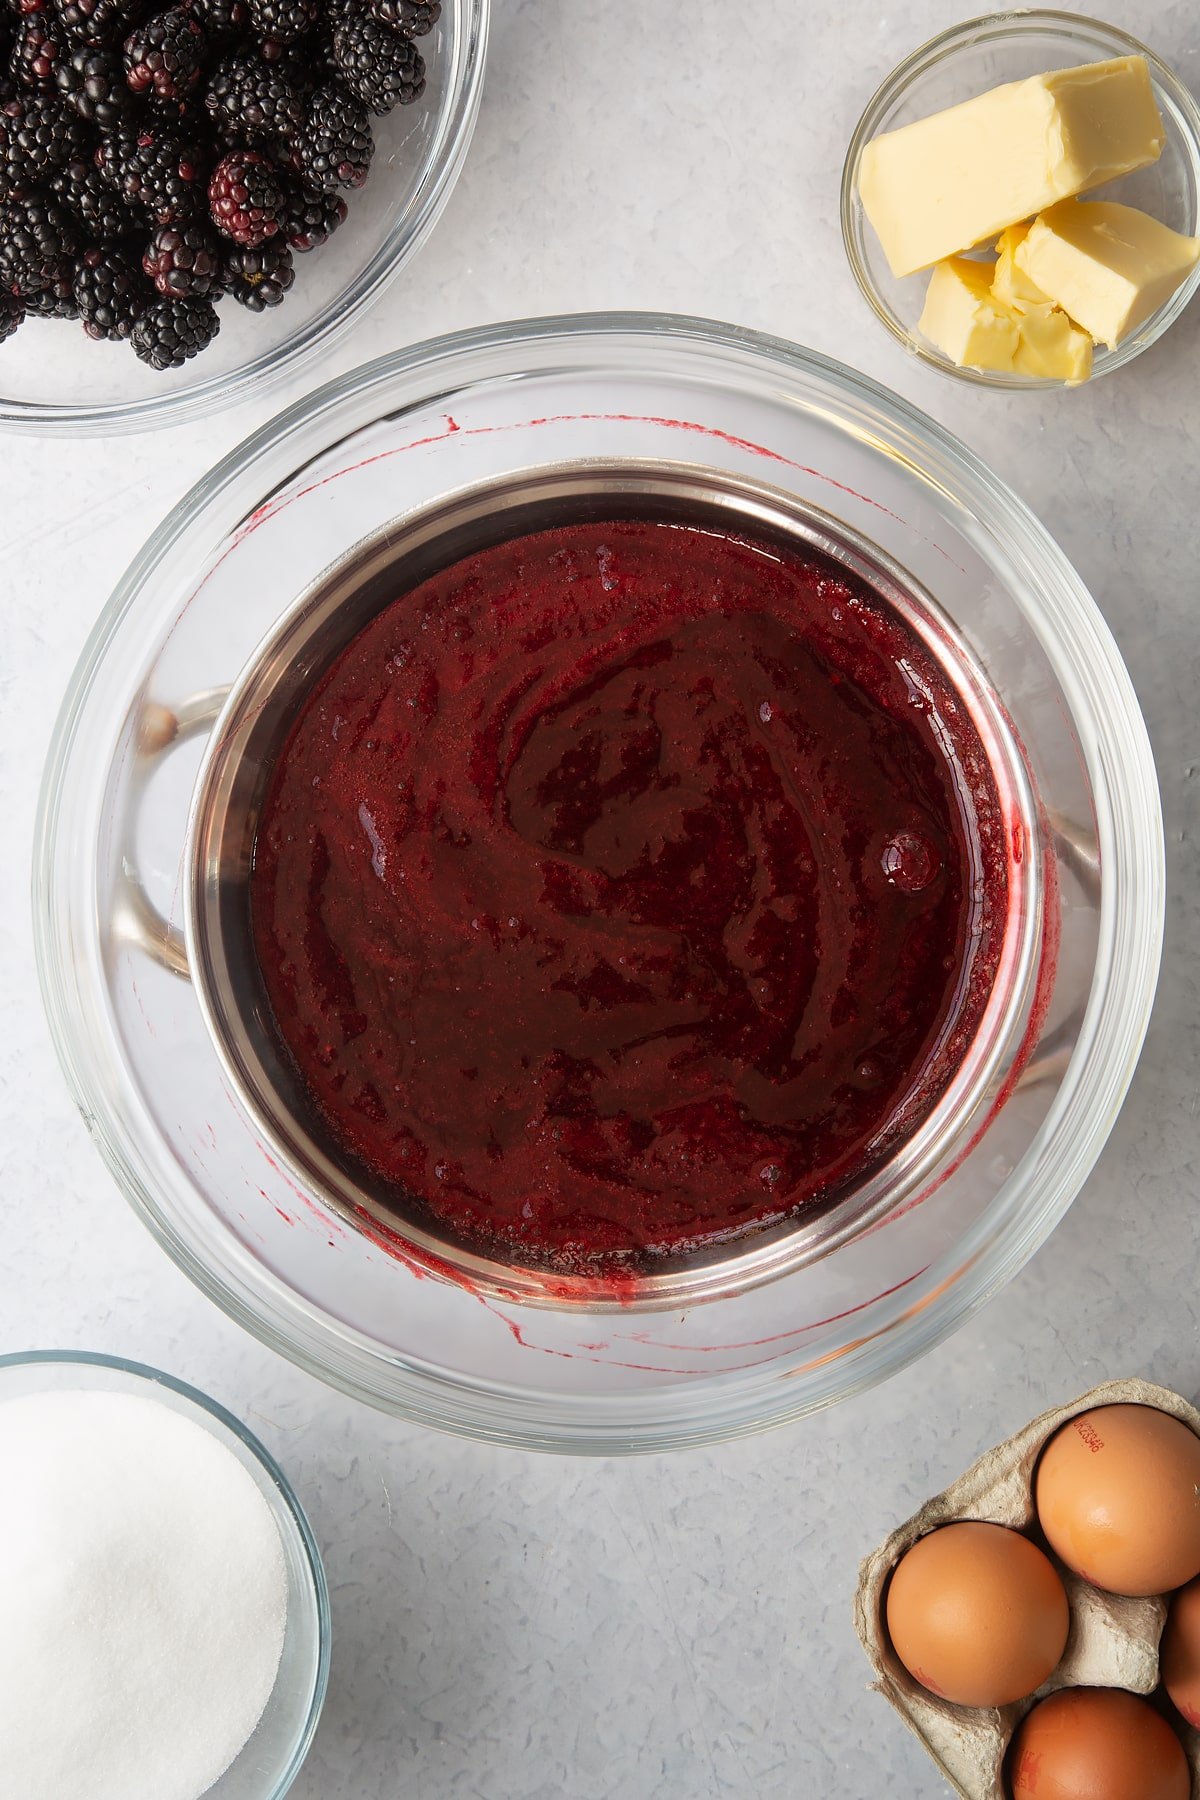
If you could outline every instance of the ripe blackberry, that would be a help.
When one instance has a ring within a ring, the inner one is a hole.
[[[227,254],[224,263],[224,277],[227,290],[243,305],[254,311],[278,305],[295,280],[291,252],[283,242],[275,240],[253,247],[236,247]]]
[[[56,19],[43,11],[26,14],[20,19],[9,64],[13,81],[20,87],[48,91],[54,88],[56,68],[66,52],[65,40]]]
[[[87,334],[94,339],[122,340],[131,337],[135,325],[154,298],[138,266],[136,255],[124,246],[98,244],[88,248],[77,262],[74,281],[74,299]]]
[[[207,82],[206,106],[219,135],[228,142],[258,145],[291,138],[304,117],[301,101],[286,73],[280,68],[244,54],[228,58],[217,66]]]
[[[0,195],[13,195],[28,191],[44,182],[55,171],[82,154],[85,140],[84,130],[76,115],[56,98],[40,94],[14,95],[0,106]]]
[[[68,40],[74,43],[103,47],[116,43],[127,34],[137,14],[143,9],[143,0],[56,0],[55,8],[59,24]]]
[[[296,252],[306,252],[323,245],[348,215],[346,203],[338,195],[321,191],[301,183],[295,183],[287,194],[283,224],[283,233],[289,246]]]
[[[176,6],[152,17],[126,37],[123,50],[125,80],[135,96],[152,92],[159,99],[180,100],[198,84],[207,50],[205,34],[198,20],[183,6]]]
[[[51,190],[59,201],[81,224],[83,238],[89,241],[112,240],[145,233],[145,221],[132,206],[106,182],[90,159],[76,158],[52,174],[50,181]]]
[[[14,295],[0,292],[0,344],[12,336],[26,317],[26,306],[24,301]]]
[[[54,200],[37,193],[27,198],[0,203],[0,288],[16,294],[31,294],[52,283],[64,259],[74,256],[78,241],[78,227],[68,213]]]
[[[429,0],[428,4],[419,0],[369,0],[369,10],[373,16],[393,30],[409,37],[423,36],[429,33],[441,14],[440,0]]]
[[[423,92],[425,83],[425,64],[413,41],[398,35],[371,15],[344,14],[333,27],[334,57],[346,88],[378,116],[386,115],[398,104],[410,104]]]
[[[210,213],[219,230],[239,244],[252,247],[279,233],[285,202],[283,187],[274,165],[264,156],[254,151],[234,151],[223,158],[213,172],[208,189]]]
[[[368,116],[364,107],[340,86],[332,84],[317,90],[310,99],[306,116],[293,140],[292,165],[308,187],[329,193],[339,188],[360,189],[367,179],[374,148]]]
[[[219,331],[220,321],[215,309],[207,299],[188,297],[182,299],[162,298],[154,299],[133,327],[130,341],[138,358],[157,370],[178,367],[207,347]]]
[[[78,314],[73,291],[75,264],[70,258],[64,258],[58,266],[50,282],[36,292],[25,296],[23,303],[29,318],[77,319]]]
[[[244,36],[249,27],[249,10],[246,0],[187,0],[190,10],[202,26],[210,45],[226,42],[235,37]]]
[[[260,41],[287,44],[305,35],[316,24],[320,11],[320,0],[248,0],[252,32]]]
[[[221,292],[221,251],[214,233],[204,224],[194,222],[180,225],[159,227],[147,246],[142,257],[142,268],[160,294],[169,297],[204,296]]]
[[[204,165],[198,149],[155,124],[148,124],[134,136],[123,135],[103,140],[97,152],[97,166],[116,191],[143,210],[156,224],[169,224],[193,216],[202,204],[204,193]]]
[[[59,93],[84,121],[107,133],[118,129],[131,107],[131,95],[125,83],[121,60],[117,52],[83,46],[56,61],[54,73],[55,83]]]

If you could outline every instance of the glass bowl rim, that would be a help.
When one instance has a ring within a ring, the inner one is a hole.
[[[1132,1078],[1151,1013],[1162,943],[1166,874],[1160,795],[1147,731],[1127,669],[1102,614],[1069,561],[1029,507],[961,441],[883,384],[811,350],[744,328],[682,315],[618,311],[510,321],[453,333],[375,359],[334,379],[286,408],[228,453],[163,518],[121,578],[82,651],[62,704],[44,771],[32,862],[35,950],[48,1022],[70,1090],[126,1200],[181,1269],[234,1320],[306,1371],[370,1405],[428,1425],[493,1442],[582,1455],[658,1450],[745,1436],[866,1390],[943,1340],[1008,1281],[1040,1246],[1077,1195],[1105,1141]],[[109,643],[176,541],[201,520],[206,508],[265,457],[359,396],[375,388],[394,414],[433,395],[445,396],[458,360],[491,352],[492,380],[540,343],[562,348],[571,368],[604,367],[581,344],[651,339],[657,350],[681,341],[735,374],[739,354],[820,384],[848,412],[853,402],[915,437],[926,456],[942,457],[964,505],[964,489],[1005,527],[1008,552],[1037,553],[1037,582],[1031,584],[1042,627],[1054,640],[1074,683],[1071,707],[1084,713],[1095,731],[1090,769],[1105,848],[1123,856],[1109,880],[1100,920],[1100,942],[1079,1042],[1046,1119],[1015,1171],[979,1219],[922,1277],[924,1299],[897,1296],[870,1335],[801,1368],[786,1363],[712,1377],[648,1394],[563,1395],[451,1373],[396,1352],[339,1323],[335,1341],[324,1315],[264,1270],[256,1270],[252,1291],[242,1290],[207,1245],[200,1255],[176,1228],[137,1163],[139,1152],[129,1126],[113,1118],[86,1075],[55,936],[59,885],[55,849],[65,777],[78,724]],[[1018,1172],[1043,1153],[1054,1165],[1011,1193]],[[1102,1025],[1108,1043],[1104,1058],[1085,1057]],[[1126,889],[1114,900],[1112,884],[1118,865]]]
[[[136,399],[67,404],[8,399],[0,388],[0,434],[54,436],[106,436],[173,426],[241,405],[303,368],[345,336],[354,322],[387,288],[422,247],[439,218],[457,182],[472,140],[482,97],[493,0],[449,0],[461,8],[464,30],[460,80],[447,93],[435,131],[441,142],[413,203],[393,220],[386,237],[357,275],[325,304],[300,331],[234,369],[213,376],[198,374],[192,386]]]
[[[17,1368],[103,1368],[147,1385],[167,1388],[225,1428],[246,1448],[278,1491],[284,1509],[291,1518],[299,1536],[317,1621],[317,1655],[306,1713],[285,1768],[267,1800],[282,1800],[291,1788],[311,1748],[327,1695],[331,1661],[332,1627],[330,1599],[322,1557],[307,1516],[289,1477],[254,1433],[225,1406],[195,1386],[151,1365],[115,1354],[58,1348],[0,1354],[0,1387],[6,1370]]]
[[[971,42],[992,38],[1012,40],[1027,32],[1032,39],[1057,30],[1066,36],[1093,33],[1109,41],[1114,53],[1145,57],[1154,84],[1168,94],[1185,128],[1193,166],[1200,184],[1200,103],[1171,67],[1150,48],[1125,30],[1089,15],[1046,8],[1019,8],[1007,11],[982,14],[949,27],[915,48],[886,75],[867,103],[852,134],[843,165],[839,201],[840,223],[844,252],[858,288],[877,319],[908,354],[947,378],[994,390],[1017,392],[1057,392],[1070,386],[1060,379],[956,366],[921,339],[915,328],[907,328],[882,296],[859,251],[855,221],[858,169],[865,144],[878,134],[880,120],[918,78]],[[1089,381],[1117,372],[1158,341],[1177,320],[1200,287],[1200,264],[1142,326],[1106,357]]]

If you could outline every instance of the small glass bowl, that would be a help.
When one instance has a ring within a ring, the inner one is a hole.
[[[244,1426],[210,1397],[158,1370],[117,1357],[69,1350],[47,1350],[0,1356],[0,1403],[34,1394],[65,1391],[114,1392],[152,1399],[203,1428],[237,1458],[266,1502],[279,1533],[287,1570],[288,1604],[284,1643],[278,1674],[262,1718],[236,1759],[206,1794],[205,1800],[281,1800],[292,1786],[312,1744],[326,1694],[330,1662],[331,1626],[328,1593],[320,1554],[307,1519],[287,1478],[261,1443]]]
[[[1200,105],[1174,73],[1150,50],[1122,30],[1083,16],[1045,9],[990,14],[953,27],[916,50],[889,75],[868,104],[853,134],[844,165],[841,189],[841,220],[844,245],[854,277],[876,316],[908,351],[927,364],[951,376],[981,386],[1004,389],[1059,389],[1067,384],[1049,378],[960,367],[918,333],[919,324],[929,273],[895,277],[865,214],[858,188],[859,167],[865,144],[880,135],[957,104],[998,85],[1056,68],[1130,55],[1145,56],[1165,130],[1164,152],[1155,164],[1091,193],[1089,198],[1110,197],[1145,210],[1181,234],[1200,233]],[[1200,286],[1200,264],[1174,294],[1116,349],[1096,348],[1091,379],[1124,367],[1173,325]]]
[[[157,372],[136,359],[127,344],[90,341],[81,329],[58,320],[28,320],[0,351],[0,426],[51,435],[114,434],[166,426],[240,402],[311,360],[342,335],[416,254],[435,225],[461,172],[476,122],[483,84],[491,0],[443,0],[439,22],[418,44],[427,66],[427,86],[420,100],[372,122],[375,147],[370,180],[359,194],[348,196],[349,216],[326,248],[295,257],[296,283],[280,307],[255,314],[228,297],[220,302],[221,333],[207,350],[179,369]]]

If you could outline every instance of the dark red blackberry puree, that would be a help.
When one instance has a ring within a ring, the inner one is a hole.
[[[471,556],[396,598],[351,642],[307,698],[274,769],[259,826],[251,888],[254,941],[276,1025],[336,1153],[400,1216],[492,1257],[557,1269],[645,1266],[739,1236],[845,1194],[914,1130],[945,1089],[989,997],[1002,940],[1008,885],[999,797],[981,740],[947,674],[889,602],[818,556],[686,524],[620,521],[539,531]]]

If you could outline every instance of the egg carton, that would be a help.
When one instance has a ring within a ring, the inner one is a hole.
[[[1200,1436],[1200,1413],[1178,1394],[1138,1379],[1105,1382],[1067,1405],[1051,1409],[981,1457],[972,1467],[898,1528],[861,1564],[855,1603],[855,1626],[875,1675],[874,1688],[890,1702],[962,1800],[1007,1800],[1003,1765],[1017,1725],[1038,1699],[1065,1686],[1119,1687],[1147,1697],[1159,1687],[1159,1642],[1169,1606],[1166,1597],[1127,1598],[1100,1591],[1064,1567],[1043,1544],[1063,1579],[1070,1610],[1070,1630],[1064,1654],[1050,1678],[1027,1700],[996,1709],[966,1709],[941,1700],[914,1681],[891,1649],[883,1613],[886,1585],[891,1569],[916,1540],[939,1526],[962,1520],[988,1521],[1025,1531],[1036,1524],[1033,1490],[1034,1469],[1044,1445],[1065,1422],[1085,1411],[1115,1403],[1145,1404],[1174,1416]],[[1200,1735],[1171,1712],[1192,1769],[1192,1794],[1200,1800]]]

